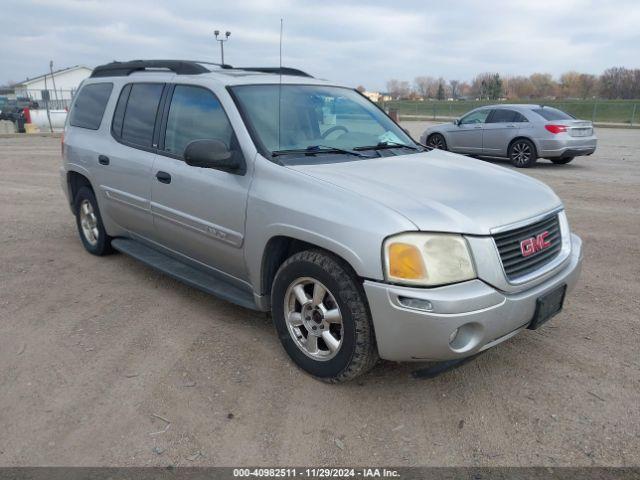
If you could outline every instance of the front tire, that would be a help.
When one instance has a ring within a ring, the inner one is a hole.
[[[427,146],[433,149],[447,150],[447,146],[446,141],[443,135],[438,133],[434,133],[428,137],[427,142]]]
[[[536,164],[537,156],[535,147],[533,143],[526,139],[519,139],[510,144],[508,155],[513,166],[520,168],[529,168]]]
[[[337,257],[319,250],[307,250],[295,254],[285,261],[276,274],[272,290],[272,302],[273,320],[284,349],[295,363],[303,370],[321,380],[332,383],[348,381],[369,371],[378,360],[376,344],[369,309],[361,283],[349,266]]]
[[[95,196],[93,191],[87,187],[81,187],[76,195],[74,203],[74,207],[76,214],[76,223],[79,235],[85,249],[90,253],[94,255],[101,256],[112,253],[111,242],[111,237],[108,236],[104,227]]]
[[[555,164],[560,164],[558,165],[566,164],[570,163],[575,157],[565,157],[563,158],[551,158],[550,160]]]

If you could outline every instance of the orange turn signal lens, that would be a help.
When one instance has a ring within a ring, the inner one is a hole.
[[[389,272],[390,276],[401,279],[416,280],[422,279],[426,277],[426,269],[423,262],[421,253],[417,247],[413,245],[404,243],[393,243],[388,246],[388,252]]]

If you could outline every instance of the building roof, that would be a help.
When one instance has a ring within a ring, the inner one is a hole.
[[[40,80],[47,76],[51,77],[51,71],[46,73],[32,78],[28,78],[22,81],[15,84],[14,86],[18,86],[27,85]],[[64,68],[53,71],[54,76],[71,71],[79,69],[85,69],[92,72],[92,69],[86,66],[82,65],[74,65],[76,66],[68,67]]]

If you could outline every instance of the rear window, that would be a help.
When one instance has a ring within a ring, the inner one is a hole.
[[[119,134],[121,139],[125,142],[144,147],[151,147],[152,143],[155,123],[159,105],[164,85],[159,83],[135,83],[130,86],[130,90],[125,88],[121,94],[121,98],[119,99],[113,127],[114,133]],[[120,126],[119,114],[123,110],[124,116]],[[124,106],[124,98],[128,91],[128,100]]]
[[[103,115],[113,87],[113,83],[94,83],[83,86],[78,94],[71,110],[69,122],[73,126],[87,129],[96,130],[100,127]]]
[[[576,118],[558,109],[551,107],[543,107],[531,110],[536,113],[545,119],[550,121],[557,120],[571,120]]]

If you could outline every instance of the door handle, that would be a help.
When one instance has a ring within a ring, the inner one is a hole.
[[[508,124],[507,127],[510,128],[514,128],[517,126],[513,124]]]
[[[102,165],[109,165],[110,161],[110,160],[107,156],[103,155],[99,155],[98,160],[98,162]]]
[[[162,171],[158,171],[156,174],[156,178],[159,182],[167,184],[171,184],[171,176],[169,173]]]
[[[474,129],[480,129],[483,127],[479,125],[478,126],[474,126]]]

